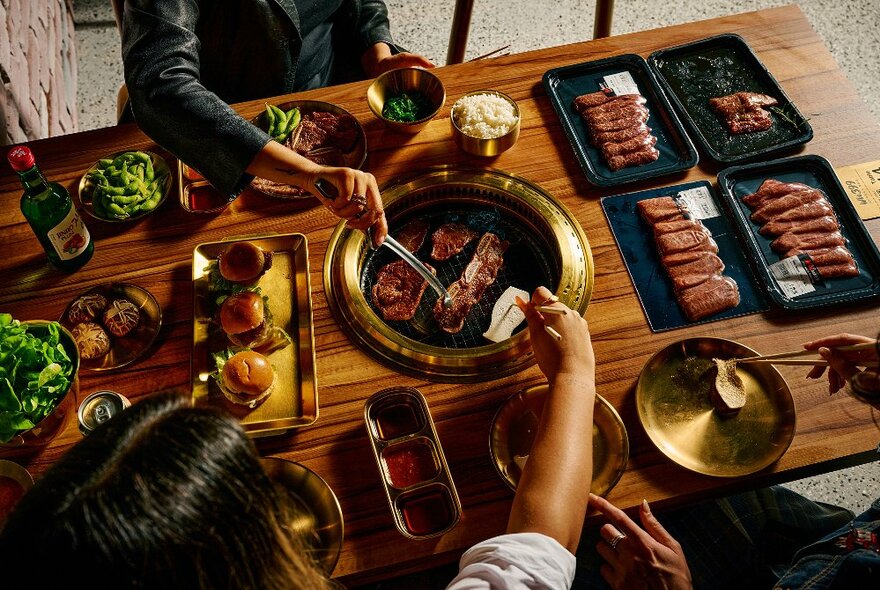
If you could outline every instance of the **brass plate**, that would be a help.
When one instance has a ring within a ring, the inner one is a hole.
[[[328,102],[313,100],[300,100],[280,103],[275,105],[285,112],[295,107],[300,109],[301,115],[313,112],[328,112],[338,115],[348,115],[357,123],[358,138],[352,150],[342,153],[343,165],[351,168],[360,169],[366,160],[367,150],[367,137],[363,127],[356,117],[342,107]],[[260,193],[273,197],[287,200],[313,198],[310,192],[295,196],[270,190],[259,189],[251,183],[250,188]],[[265,117],[265,110],[250,120],[253,124],[264,130],[268,130],[268,123]]]
[[[585,234],[579,222],[563,204],[537,186],[524,179],[502,171],[462,169],[443,166],[417,172],[410,176],[396,179],[381,188],[386,212],[392,229],[401,217],[423,210],[441,210],[445,207],[463,205],[490,208],[515,220],[545,242],[555,260],[558,277],[556,292],[562,302],[581,314],[585,313],[590,299],[594,278],[592,254]],[[534,363],[534,357],[526,330],[521,330],[504,342],[463,348],[448,348],[426,344],[404,336],[375,313],[361,288],[361,273],[367,253],[367,245],[364,232],[349,230],[341,221],[330,238],[324,263],[324,286],[331,311],[340,326],[356,345],[379,360],[407,374],[442,382],[473,382],[499,378],[513,374]]]
[[[327,575],[331,574],[338,560],[344,537],[344,526],[343,515],[337,497],[329,486],[320,476],[301,464],[274,457],[261,458],[262,465],[270,479],[279,484],[293,496],[298,509],[298,517],[288,525],[289,530],[299,534],[311,544],[312,548],[309,552],[316,562],[320,564]]]
[[[641,371],[636,390],[636,400],[639,418],[646,432],[658,449],[679,465],[703,474],[721,477],[737,477],[757,472],[778,460],[788,449],[795,432],[795,410],[789,387],[782,375],[769,364],[738,365],[737,372],[745,384],[747,399],[745,406],[734,416],[724,417],[715,412],[709,398],[709,383],[703,376],[703,367],[711,364],[711,358],[727,359],[754,356],[759,353],[739,343],[725,339],[704,337],[687,339],[670,345],[654,354]]]
[[[127,222],[140,219],[151,214],[160,208],[165,201],[170,191],[173,181],[169,166],[165,160],[159,155],[149,151],[142,151],[151,157],[155,175],[165,174],[163,185],[162,194],[158,203],[152,210],[144,212],[122,219],[100,216],[93,209],[91,194],[93,188],[87,176],[98,168],[99,162],[95,162],[80,179],[77,192],[80,208],[93,217],[100,220],[110,222]],[[124,153],[138,150],[124,150],[108,156],[109,159],[114,159]]]
[[[135,304],[140,310],[140,319],[138,324],[127,336],[117,337],[107,332],[111,341],[111,347],[107,354],[96,359],[81,358],[80,367],[88,370],[99,371],[116,369],[130,364],[145,354],[157,337],[162,324],[162,309],[151,293],[139,286],[127,283],[110,283],[97,286],[81,293],[70,301],[59,321],[67,330],[72,330],[75,325],[68,320],[68,313],[73,302],[83,296],[96,293],[103,295],[110,301],[114,299],[126,299]],[[96,323],[103,326],[100,318]]]
[[[193,317],[192,396],[194,405],[205,403],[221,405],[240,419],[245,430],[252,436],[257,437],[283,434],[291,429],[310,425],[318,419],[318,391],[314,372],[315,358],[307,242],[305,235],[295,234],[266,235],[198,244],[193,253],[194,312]],[[211,354],[233,346],[219,326],[213,321],[214,307],[209,295],[207,266],[231,244],[240,241],[248,241],[273,253],[273,265],[258,283],[264,295],[268,297],[275,324],[285,330],[292,337],[292,344],[267,355],[276,372],[276,387],[265,401],[253,409],[228,402],[209,374],[216,369]]]
[[[521,472],[519,466],[513,461],[514,455],[527,456],[531,449],[547,395],[549,385],[538,385],[522,390],[507,399],[494,416],[490,430],[490,452],[495,468],[499,475],[512,490],[516,489]],[[616,485],[626,468],[629,452],[629,441],[624,423],[613,406],[601,396],[596,395],[594,408],[592,442],[593,446],[593,472],[590,490],[597,495],[605,496]]]

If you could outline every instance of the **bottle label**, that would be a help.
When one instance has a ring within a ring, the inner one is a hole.
[[[63,220],[48,232],[48,237],[58,255],[61,260],[70,260],[75,258],[86,249],[90,242],[90,234],[74,207],[71,207],[68,213]]]

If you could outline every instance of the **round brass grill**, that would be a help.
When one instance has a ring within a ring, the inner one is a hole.
[[[593,284],[592,258],[586,236],[570,212],[554,198],[529,181],[498,171],[452,169],[444,166],[399,179],[382,188],[391,234],[414,218],[428,221],[432,231],[445,222],[460,222],[480,232],[491,231],[511,243],[497,278],[470,312],[461,333],[451,335],[439,330],[431,311],[437,296],[428,288],[413,320],[406,322],[384,321],[372,303],[371,290],[378,269],[397,258],[386,248],[370,251],[363,233],[350,230],[341,223],[330,238],[324,267],[324,283],[329,305],[337,321],[356,344],[377,359],[406,373],[438,381],[459,382],[488,380],[513,374],[534,362],[524,322],[510,339],[496,344],[484,338],[495,301],[507,287],[513,286],[530,291],[542,283],[555,291],[562,301],[580,313],[586,312]],[[442,283],[448,285],[455,281],[471,259],[476,242],[448,261],[436,263],[426,254],[430,249],[430,234],[418,256],[436,268]]]

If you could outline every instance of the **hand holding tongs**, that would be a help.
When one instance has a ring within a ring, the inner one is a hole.
[[[385,245],[397,254],[423,277],[436,292],[443,303],[444,307],[452,306],[452,300],[446,289],[435,275],[407,249],[388,235],[380,245]],[[333,185],[319,178],[315,183],[315,187],[323,197],[332,201],[336,198],[336,190]],[[372,233],[372,226],[366,230],[368,246],[372,250],[377,248],[374,244]],[[361,206],[367,205],[364,201]]]
[[[828,361],[823,359],[801,359],[796,357],[802,357],[814,355],[818,355],[818,350],[799,350],[768,355],[762,355],[744,358],[732,359],[728,362],[735,362],[739,364],[748,363],[765,363],[779,365],[799,365],[828,366]],[[866,350],[870,350],[878,346],[878,342],[869,342],[865,343],[835,347],[831,347],[831,351],[846,352],[856,352]],[[869,368],[878,367],[878,362],[874,361],[854,361],[855,366]]]

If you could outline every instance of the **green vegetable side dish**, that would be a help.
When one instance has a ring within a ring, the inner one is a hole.
[[[284,143],[299,124],[301,120],[301,114],[299,109],[295,107],[285,112],[278,107],[267,103],[266,106],[266,119],[268,123],[267,133],[280,143]]]
[[[29,326],[22,324],[7,313],[0,313],[0,443],[7,443],[18,433],[32,428],[55,409],[58,403],[70,388],[73,378],[73,362],[60,341],[60,325],[56,322],[48,322],[45,336],[37,336],[29,331]]]
[[[87,173],[87,187],[91,193],[91,202],[94,213],[100,218],[123,220],[141,216],[156,208],[164,195],[166,174],[156,174],[151,155],[144,152],[136,151],[123,153],[112,159],[100,159],[94,170]]]
[[[430,101],[422,94],[418,92],[404,93],[390,98],[385,101],[382,111],[382,116],[387,119],[395,122],[408,123],[414,122],[429,117],[434,110],[434,108]]]

